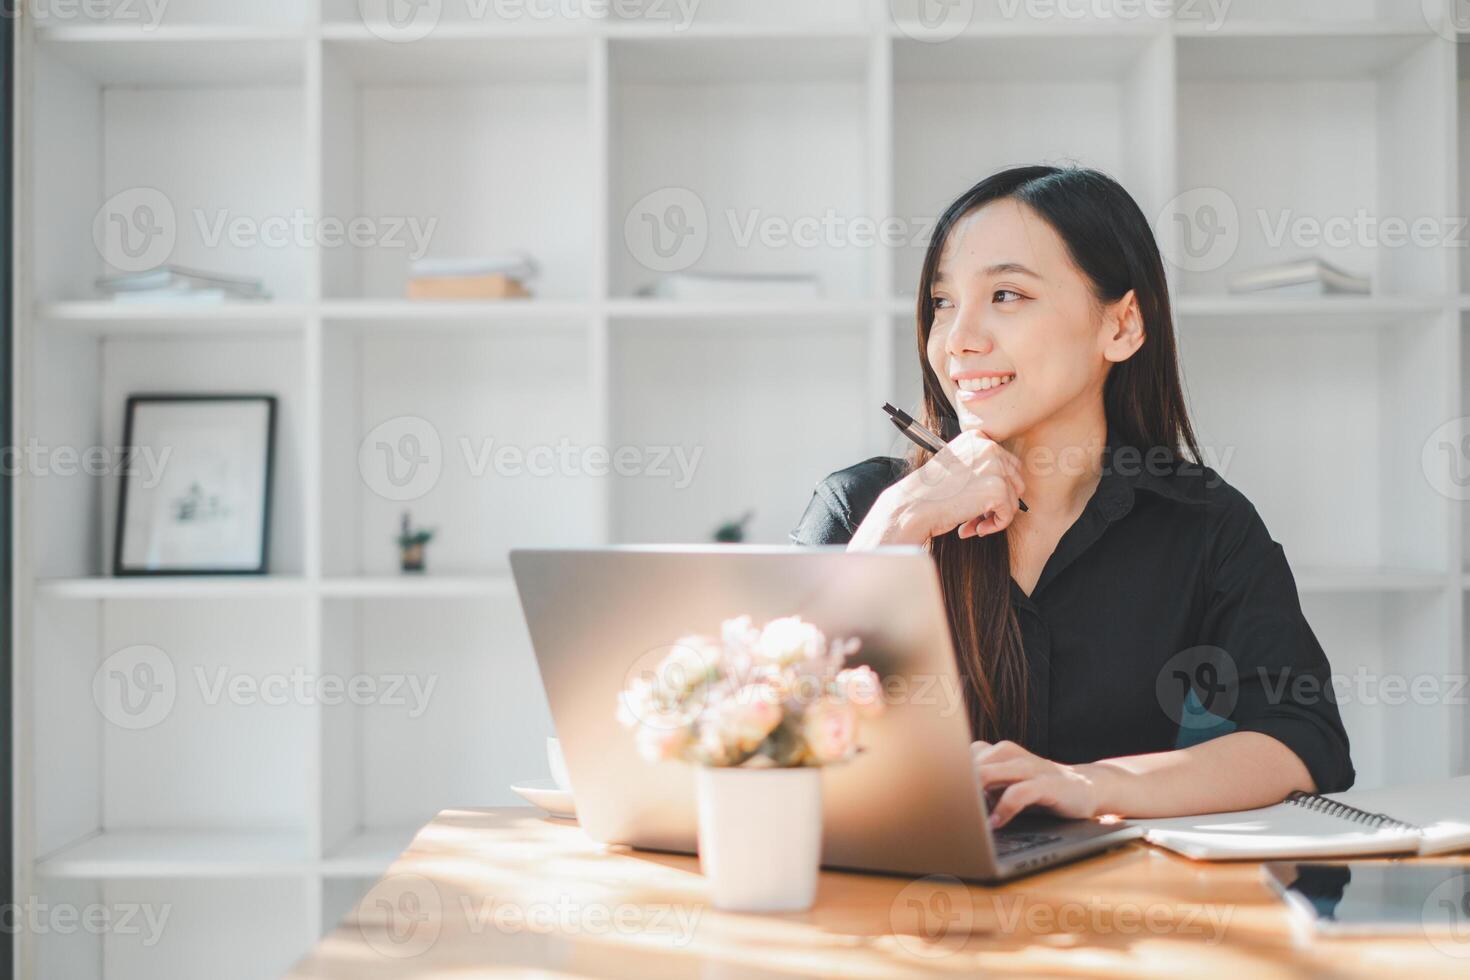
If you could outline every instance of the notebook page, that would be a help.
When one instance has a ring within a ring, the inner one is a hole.
[[[1450,779],[1368,790],[1355,790],[1327,795],[1332,799],[1365,810],[1387,814],[1397,819],[1423,828],[1424,833],[1419,852],[1426,855],[1443,854],[1470,848],[1470,775]]]
[[[1130,821],[1144,827],[1144,840],[1196,859],[1253,860],[1405,853],[1417,852],[1420,840],[1416,832],[1399,829],[1373,829],[1298,805],[1284,803],[1258,809],[1184,817]]]

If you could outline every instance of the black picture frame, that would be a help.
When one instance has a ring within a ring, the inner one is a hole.
[[[114,531],[112,573],[115,577],[235,575],[265,575],[269,567],[269,547],[273,499],[277,398],[271,394],[171,393],[145,393],[129,395],[126,405],[123,446],[127,463],[119,480],[118,501]],[[217,404],[228,403],[262,403],[266,409],[260,535],[259,562],[251,567],[213,567],[206,565],[158,568],[129,565],[125,562],[124,547],[127,524],[129,486],[134,476],[135,416],[139,406],[158,404]]]

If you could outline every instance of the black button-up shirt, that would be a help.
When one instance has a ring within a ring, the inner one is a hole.
[[[1304,617],[1287,559],[1250,502],[1209,467],[1165,460],[1116,443],[1110,430],[1100,482],[1075,523],[1063,534],[1029,597],[1012,578],[1009,593],[1018,618],[1029,674],[1027,748],[1065,765],[1177,748],[1231,731],[1257,731],[1276,738],[1301,757],[1320,793],[1346,790],[1354,781],[1348,741],[1333,695],[1328,660]],[[907,472],[903,459],[877,456],[832,474],[819,485],[790,540],[805,545],[846,544],[881,492]]]

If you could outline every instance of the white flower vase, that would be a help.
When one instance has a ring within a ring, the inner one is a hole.
[[[720,910],[750,912],[784,912],[810,909],[814,903],[821,855],[822,825],[821,769],[817,767],[770,768],[698,767],[696,782],[700,865],[708,882],[710,902]]]

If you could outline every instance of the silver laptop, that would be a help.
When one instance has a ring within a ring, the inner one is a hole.
[[[632,735],[615,720],[619,693],[632,677],[655,666],[676,638],[693,633],[717,634],[722,620],[747,612],[757,621],[797,614],[834,637],[859,636],[864,644],[850,662],[869,664],[886,682],[888,710],[861,728],[862,752],[850,762],[824,769],[824,867],[912,875],[945,874],[972,880],[1001,880],[1092,853],[1139,836],[1135,826],[1023,814],[998,832],[988,828],[984,796],[973,779],[969,728],[935,566],[922,548],[895,548],[848,554],[844,549],[722,545],[703,547],[625,547],[588,550],[514,550],[511,565],[574,792],[580,824],[594,840],[654,850],[695,853],[697,841],[692,769],[682,762],[648,763],[637,753]]]

